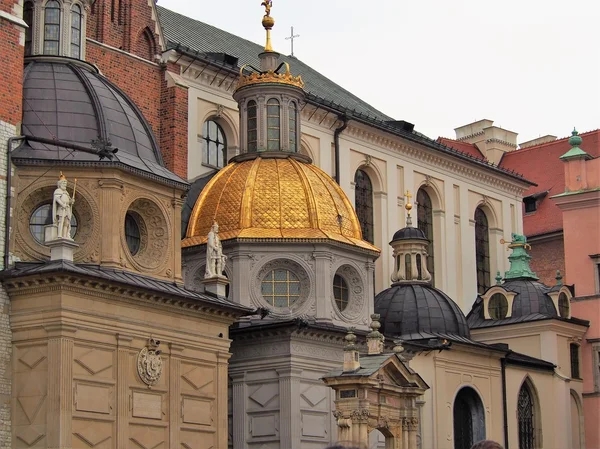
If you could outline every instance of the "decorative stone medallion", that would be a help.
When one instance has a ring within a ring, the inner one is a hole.
[[[161,341],[150,338],[146,347],[145,347],[139,352],[137,360],[137,367],[138,373],[142,381],[150,387],[158,383],[162,374],[162,360],[160,356],[161,350],[158,349]]]
[[[341,276],[348,286],[349,292],[349,299],[347,307],[342,311],[334,304],[333,310],[339,320],[340,319],[349,322],[359,322],[363,318],[363,314],[365,303],[365,298],[362,278],[356,267],[349,265],[342,265],[337,270],[335,274]],[[332,298],[334,298],[334,294],[332,294]]]

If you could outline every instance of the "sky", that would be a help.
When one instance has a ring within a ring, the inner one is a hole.
[[[518,143],[547,135],[567,137],[575,126],[580,133],[600,128],[600,0],[389,0],[369,1],[347,0],[273,0],[271,15],[275,20],[272,36],[274,50],[290,55],[290,26],[299,37],[294,40],[294,56],[389,116],[415,124],[415,129],[433,138],[440,136],[455,138],[454,128],[482,119],[492,119],[495,125],[518,133]],[[160,5],[263,45],[265,32],[260,23],[264,12],[259,0],[226,0],[209,2],[196,0],[159,0]]]

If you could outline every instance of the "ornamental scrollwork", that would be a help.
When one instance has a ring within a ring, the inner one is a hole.
[[[366,420],[370,417],[370,413],[369,409],[359,409],[357,410],[353,410],[350,414],[351,418],[355,420]]]
[[[150,387],[158,383],[162,374],[162,360],[160,356],[161,350],[158,349],[160,345],[160,341],[152,338],[150,338],[146,347],[145,347],[138,353],[137,366],[138,375],[143,382]]]

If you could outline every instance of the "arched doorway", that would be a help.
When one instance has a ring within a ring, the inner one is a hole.
[[[485,439],[485,419],[483,403],[476,392],[471,387],[464,387],[458,393],[455,399],[453,409],[454,449],[469,449],[476,442]]]

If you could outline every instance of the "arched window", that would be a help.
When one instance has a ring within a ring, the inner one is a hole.
[[[405,280],[412,280],[412,267],[411,258],[410,254],[405,254]]]
[[[297,126],[297,107],[295,102],[291,102],[289,108],[289,152],[297,152],[297,132],[296,134]]]
[[[32,40],[33,18],[33,3],[30,1],[26,1],[23,7],[23,20],[28,26],[25,31],[25,36],[24,55],[29,57],[32,53]]]
[[[570,307],[570,303],[569,299],[565,293],[561,292],[558,299],[559,315],[563,318],[567,318],[569,317]]]
[[[219,124],[212,120],[208,120],[203,124],[202,133],[202,139],[201,143],[202,147],[202,162],[205,164],[216,167],[221,168],[225,165],[226,153],[226,142],[223,130]]]
[[[503,319],[507,316],[508,310],[508,301],[504,295],[500,293],[496,293],[489,299],[489,314],[492,319]]]
[[[44,19],[44,55],[59,55],[60,33],[60,20],[61,10],[59,2],[54,0],[50,0],[45,4]]]
[[[418,206],[417,213],[417,226],[425,235],[429,242],[427,249],[428,256],[427,257],[427,268],[431,276],[431,282],[434,286],[434,246],[433,223],[433,211],[431,198],[425,190],[421,188],[417,193],[417,202]]]
[[[280,144],[280,105],[278,100],[274,99],[270,99],[267,103],[267,151],[277,151],[281,149]]]
[[[483,294],[486,289],[490,287],[490,264],[489,241],[489,232],[487,216],[481,208],[477,208],[475,212],[475,231],[476,257],[477,285],[478,293]]]
[[[257,151],[257,105],[255,101],[252,100],[248,102],[247,109],[247,152],[253,152]]]
[[[360,169],[356,171],[354,179],[355,187],[355,208],[361,227],[363,239],[371,243],[374,243],[373,227],[373,190],[371,181],[369,177],[364,171]]]
[[[333,284],[334,298],[336,305],[340,311],[344,311],[348,305],[349,297],[349,292],[348,287],[345,281],[341,276],[336,274],[334,277]]]
[[[453,409],[454,449],[470,449],[474,442],[485,439],[485,421],[484,408],[480,398],[472,388],[466,387],[460,390],[455,399]]]
[[[519,449],[534,449],[535,440],[534,417],[534,407],[533,396],[528,385],[524,383],[521,388],[519,393],[517,407],[518,427]]]
[[[81,37],[82,15],[81,7],[75,3],[71,10],[71,58],[81,58]]]

